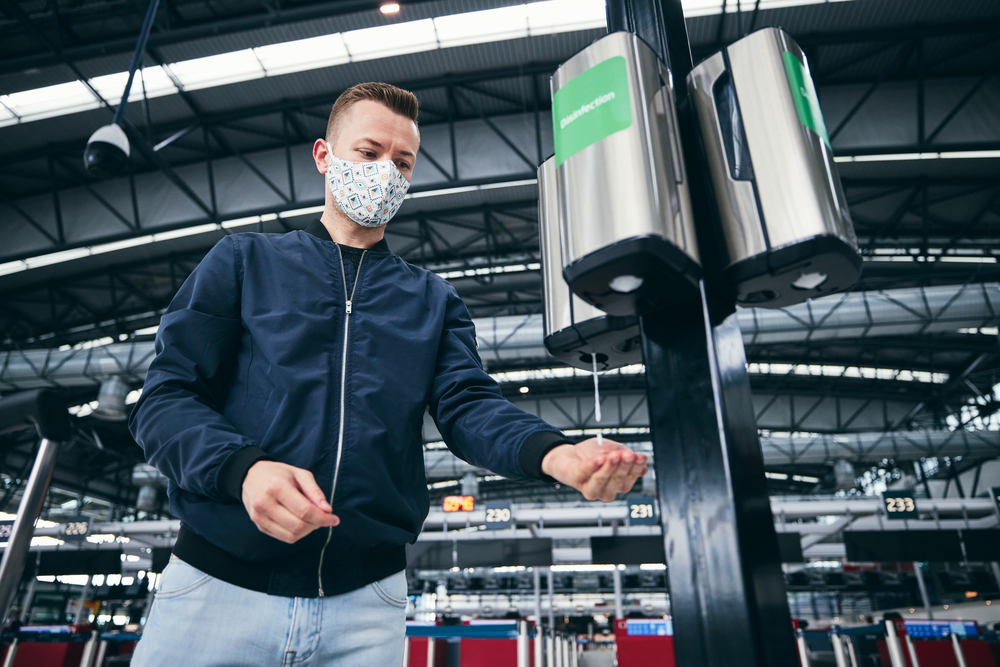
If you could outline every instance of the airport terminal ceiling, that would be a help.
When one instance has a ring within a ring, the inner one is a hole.
[[[449,279],[468,305],[483,339],[482,359],[510,397],[579,438],[595,431],[590,379],[547,356],[542,348],[536,166],[552,153],[549,77],[560,63],[605,33],[603,2],[579,0],[572,20],[483,24],[473,13],[523,4],[501,0],[404,2],[398,14],[382,14],[378,2],[171,2],[160,6],[125,115],[132,152],[127,174],[105,182],[87,176],[81,158],[88,136],[111,119],[145,9],[139,3],[10,1],[0,8],[0,395],[33,386],[60,386],[80,409],[74,440],[55,473],[61,501],[85,495],[103,519],[132,514],[138,489],[131,476],[142,455],[123,426],[87,416],[102,382],[117,374],[132,392],[141,388],[158,319],[179,286],[212,245],[228,233],[302,229],[323,205],[323,183],[310,158],[311,143],[323,134],[331,105],[341,91],[360,80],[383,80],[410,89],[420,100],[421,151],[410,194],[386,233],[392,251]],[[833,465],[841,458],[855,464],[857,491],[912,475],[950,495],[981,495],[1000,446],[995,388],[999,380],[1000,271],[996,262],[1000,198],[1000,5],[987,1],[863,0],[753,3],[692,2],[687,20],[696,62],[757,27],[780,25],[797,40],[809,59],[864,259],[862,279],[849,293],[781,311],[741,310],[761,442],[769,452],[772,493],[832,493],[838,487]],[[609,405],[603,425],[638,447],[649,441],[642,367],[605,374],[601,386]],[[0,498],[0,510],[9,509],[32,452],[31,434],[4,435],[0,468],[10,492]],[[845,446],[811,458],[795,455],[799,437]],[[525,493],[535,500],[572,500],[575,495],[538,488]],[[504,493],[508,483],[479,474],[484,493]],[[441,439],[430,424],[423,434],[433,457]],[[442,19],[469,13],[466,23]]]

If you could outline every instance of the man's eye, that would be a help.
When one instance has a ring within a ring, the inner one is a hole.
[[[375,153],[371,151],[362,151],[362,154],[366,157],[372,158],[377,157]]]
[[[404,162],[399,162],[398,164],[398,168],[404,170],[409,168],[408,164]]]

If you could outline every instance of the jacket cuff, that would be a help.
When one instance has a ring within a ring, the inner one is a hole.
[[[247,473],[250,467],[260,460],[270,460],[266,452],[258,446],[251,445],[242,448],[231,454],[221,467],[218,477],[217,485],[222,494],[239,502],[242,498],[242,486]]]
[[[543,459],[548,452],[558,446],[565,444],[574,444],[559,432],[553,431],[539,431],[529,436],[522,445],[519,454],[519,463],[525,474],[529,477],[549,483],[558,483],[555,479],[543,473],[541,467]]]

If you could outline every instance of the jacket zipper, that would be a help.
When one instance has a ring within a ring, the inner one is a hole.
[[[345,317],[340,390],[340,419],[336,459],[332,487],[329,499],[329,503],[332,508],[338,479],[344,439],[344,427],[346,408],[345,398],[347,353],[348,345],[349,322],[352,311],[352,304],[360,277],[361,268],[367,251],[363,251],[358,263],[354,285],[349,297],[347,291],[346,274],[342,252],[338,243],[337,247],[340,260],[344,286],[345,306]],[[318,573],[318,589],[319,597],[324,597],[322,578],[322,567],[326,550],[331,540],[333,526],[328,528],[328,535],[320,554]]]

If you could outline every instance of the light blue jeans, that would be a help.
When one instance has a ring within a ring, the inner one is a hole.
[[[351,592],[324,598],[293,598],[273,596],[241,588],[216,579],[172,556],[161,577],[159,589],[131,663],[132,667],[308,667],[397,667],[401,665],[404,645],[407,586],[404,571]]]

